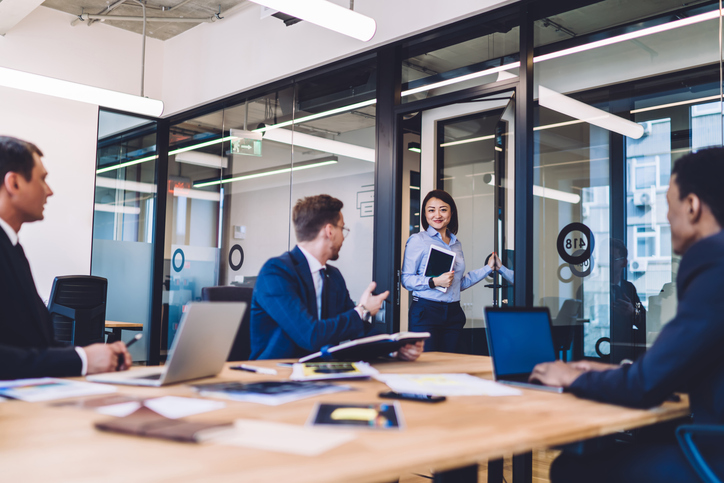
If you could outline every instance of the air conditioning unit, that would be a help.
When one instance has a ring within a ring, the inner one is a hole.
[[[646,206],[651,205],[652,199],[651,194],[649,190],[636,190],[633,195],[633,201],[634,205],[639,206]]]
[[[630,270],[633,272],[644,272],[647,270],[648,264],[648,260],[641,258],[634,258],[630,263]]]

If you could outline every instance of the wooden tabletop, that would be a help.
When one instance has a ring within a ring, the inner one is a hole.
[[[143,323],[120,322],[116,321],[111,321],[105,320],[105,328],[115,328],[132,330],[137,329],[143,329]]]
[[[93,422],[109,418],[88,410],[50,407],[50,403],[29,403],[11,401],[0,404],[0,466],[5,481],[154,482],[202,481],[227,482],[360,482],[391,481],[411,472],[448,470],[515,453],[576,441],[679,417],[688,413],[688,399],[647,410],[635,410],[578,399],[572,395],[523,390],[523,396],[495,397],[475,396],[449,397],[446,402],[435,404],[400,401],[407,428],[401,431],[357,431],[357,438],[319,456],[310,457],[232,446],[179,443],[99,432],[93,428]],[[321,396],[274,407],[257,404],[228,401],[226,408],[188,418],[199,421],[210,420],[257,419],[303,425],[316,402],[357,403],[381,401],[376,394],[387,387],[376,381],[358,381],[350,383],[358,390]],[[492,379],[490,359],[486,357],[425,352],[418,362],[393,362],[374,365],[383,373],[436,373],[465,372]],[[219,376],[203,382],[238,380],[246,382],[287,378],[292,369],[277,366],[275,361],[255,361],[254,365],[276,368],[280,374],[273,376],[224,369]],[[172,395],[197,397],[187,385],[179,384],[163,388],[119,387],[119,392],[149,397]]]

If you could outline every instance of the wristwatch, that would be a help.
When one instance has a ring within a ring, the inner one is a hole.
[[[431,289],[435,289],[436,287],[433,277],[430,277],[428,281],[428,284]]]
[[[355,308],[360,316],[360,317],[363,321],[364,322],[370,324],[372,323],[372,315],[370,311],[362,304],[358,304]]]

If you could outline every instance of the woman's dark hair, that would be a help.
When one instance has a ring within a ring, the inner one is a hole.
[[[426,196],[422,204],[421,221],[423,227],[426,231],[429,226],[426,217],[426,206],[430,199],[435,198],[439,199],[449,205],[451,210],[451,214],[450,221],[447,228],[452,234],[457,234],[459,225],[458,222],[458,213],[456,205],[451,195],[443,190],[431,190]]]
[[[692,193],[698,196],[711,210],[716,220],[720,226],[724,227],[724,191],[721,186],[721,181],[724,177],[724,148],[718,147],[714,148],[703,149],[685,156],[675,162],[671,175],[676,175],[675,182],[678,187],[681,200]]]

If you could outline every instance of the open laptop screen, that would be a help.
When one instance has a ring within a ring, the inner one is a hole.
[[[552,338],[549,313],[546,307],[541,308],[512,309],[486,309],[486,318],[488,343],[497,379],[507,375],[526,374],[531,372],[537,363],[555,361],[555,352]]]

